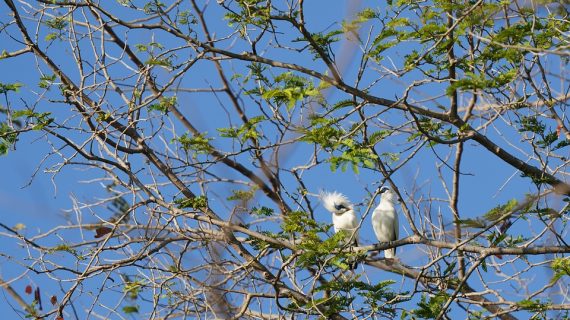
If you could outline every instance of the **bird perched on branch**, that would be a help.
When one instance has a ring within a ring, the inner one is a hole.
[[[341,230],[345,230],[352,241],[351,241],[350,245],[354,246],[358,246],[358,226],[359,222],[352,204],[345,195],[337,192],[322,192],[320,196],[323,205],[332,215],[333,227],[336,234]],[[357,267],[357,263],[353,262],[349,264],[349,268],[352,270]]]
[[[372,217],[372,226],[378,241],[383,242],[394,241],[398,239],[399,235],[399,223],[395,205],[395,201],[396,201],[394,192],[389,187],[382,187],[379,192],[382,194],[380,202],[373,212]],[[395,258],[396,248],[384,250],[385,258]]]

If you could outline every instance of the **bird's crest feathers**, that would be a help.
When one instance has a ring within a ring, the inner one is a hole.
[[[334,191],[330,192],[320,191],[320,198],[322,202],[324,207],[329,211],[334,213],[340,211],[336,208],[340,205],[342,205],[347,209],[352,207],[352,204],[344,194]]]

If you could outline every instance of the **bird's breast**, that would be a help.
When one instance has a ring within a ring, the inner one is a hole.
[[[344,213],[339,215],[340,214],[334,214],[333,217],[333,222],[335,229],[352,229],[357,227],[358,223],[358,222],[354,213],[350,211],[348,211]]]
[[[372,216],[372,220],[373,224],[375,223],[379,223],[382,221],[392,221],[396,219],[396,211],[392,209],[390,210],[383,210],[378,208],[373,212]]]

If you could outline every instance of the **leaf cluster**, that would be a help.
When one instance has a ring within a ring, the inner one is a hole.
[[[344,139],[340,140],[338,147],[342,152],[339,156],[331,156],[328,161],[330,162],[331,170],[335,171],[340,167],[344,173],[349,165],[355,173],[359,173],[359,167],[370,168],[370,169],[374,168],[378,157],[370,147],[349,138]]]
[[[263,206],[259,207],[254,207],[251,209],[251,213],[258,216],[264,216],[266,217],[271,216],[274,214],[274,210],[270,208]]]
[[[534,134],[533,139],[536,143],[537,146],[544,149],[549,148],[553,151],[570,145],[570,142],[566,140],[560,142],[554,146],[553,145],[559,138],[558,133],[552,130],[547,130],[547,125],[536,116],[531,115],[529,116],[522,116],[517,122],[519,127],[518,131],[522,133],[525,132],[529,132]]]
[[[554,273],[553,279],[550,281],[553,282],[553,283],[557,281],[561,278],[565,276],[570,276],[570,258],[566,257],[564,258],[556,258],[552,261],[551,266],[552,269]]]
[[[374,168],[378,157],[373,150],[371,146],[386,136],[385,131],[372,136],[372,140],[367,143],[357,141],[358,136],[349,137],[344,129],[338,126],[338,119],[334,118],[327,118],[314,115],[311,119],[310,125],[307,129],[303,129],[303,134],[302,141],[313,143],[319,145],[326,151],[333,153],[327,161],[330,163],[331,170],[336,171],[339,167],[344,172],[350,166],[354,172],[359,173],[359,167]]]
[[[52,75],[43,75],[40,77],[40,81],[38,85],[40,88],[45,89],[49,89],[50,86],[54,83],[56,79],[56,75],[54,74]]]
[[[23,85],[22,83],[16,82],[14,83],[0,83],[0,94],[5,94],[11,91],[18,92]]]
[[[334,43],[340,41],[339,35],[345,33],[341,30],[333,30],[328,32],[320,32],[314,33],[310,35],[311,39],[304,37],[300,37],[292,41],[295,42],[306,42],[310,43],[312,39],[311,45],[308,45],[309,50],[313,55],[313,59],[317,60],[321,58],[319,51],[326,54],[330,58],[333,54],[333,50],[331,46]],[[312,45],[315,45],[319,48],[316,48]]]
[[[421,319],[436,319],[443,309],[444,305],[449,298],[449,294],[443,291],[441,291],[433,295],[425,295],[425,294],[421,296],[420,302],[418,302],[418,308],[410,311],[403,311],[402,318]],[[446,311],[449,312],[450,308]]]
[[[282,249],[282,247],[275,244],[275,243],[262,240],[256,237],[250,236],[247,241],[255,250],[260,251],[269,248]],[[276,233],[268,231],[260,231],[263,235],[279,240],[287,240],[283,233]]]
[[[65,17],[57,16],[50,19],[43,21],[44,24],[54,31],[49,33],[45,36],[44,40],[48,42],[62,37],[62,34],[64,30],[68,25],[69,23],[67,18]]]
[[[452,128],[448,126],[444,126],[443,123],[430,118],[424,117],[420,117],[417,122],[418,128],[417,132],[412,133],[407,139],[410,142],[416,139],[425,135],[430,139],[430,146],[438,144],[438,141],[433,139],[435,138],[443,140],[450,140],[454,138],[458,137],[458,133],[452,130]],[[460,127],[460,131],[462,130]]]
[[[180,210],[181,209],[190,208],[195,209],[199,209],[207,207],[207,199],[205,196],[201,195],[196,197],[190,198],[183,198],[175,199],[174,202]]]
[[[10,126],[6,123],[2,122],[0,124],[0,156],[3,155],[7,154],[11,147],[17,142],[18,138],[18,133]]]
[[[368,15],[372,18],[377,18],[381,28],[374,38],[367,55],[377,62],[390,54],[385,51],[408,40],[411,44],[408,53],[398,52],[404,56],[402,72],[420,71],[429,79],[450,81],[445,93],[450,96],[458,91],[469,92],[502,92],[506,86],[519,79],[525,58],[536,53],[528,48],[544,50],[564,50],[570,24],[565,17],[567,13],[558,16],[552,12],[545,14],[531,7],[526,6],[514,8],[505,2],[484,2],[475,4],[471,1],[449,2],[436,1],[430,4],[412,0],[387,1],[391,4],[386,18],[382,18],[377,15]],[[473,34],[486,40],[476,47],[476,56],[471,55],[468,48],[473,46]],[[506,23],[493,18],[506,9],[510,15]],[[451,15],[455,23],[453,31],[448,29],[448,20]],[[451,49],[454,54],[454,60],[447,57]],[[452,66],[455,74],[454,78],[449,76]]]
[[[344,269],[349,269],[348,261],[357,259],[358,253],[339,252],[338,249],[343,246],[351,235],[346,232],[339,232],[322,241],[321,235],[326,234],[332,225],[328,224],[319,223],[309,217],[307,213],[300,211],[295,211],[287,214],[282,224],[283,235],[302,240],[297,247],[302,251],[297,260],[297,266],[304,268],[315,266],[331,267],[332,266]]]
[[[231,190],[232,194],[231,196],[227,197],[228,202],[229,201],[243,201],[245,202],[250,200],[254,198],[255,192],[258,190],[255,188],[253,188],[249,190]]]
[[[389,317],[395,317],[395,310],[389,301],[393,301],[397,295],[390,287],[396,281],[390,280],[381,281],[373,285],[369,284],[365,282],[351,279],[345,280],[340,280],[327,282],[315,289],[316,292],[329,292],[334,295],[342,296],[347,295],[352,292],[355,296],[345,302],[351,302],[358,296],[363,297],[367,306],[369,306],[374,313],[381,313]],[[347,308],[349,304],[343,305],[336,301],[337,305],[335,309]]]
[[[275,77],[272,83],[255,90],[248,91],[249,94],[259,95],[264,99],[272,102],[277,105],[285,105],[289,111],[299,102],[301,102],[310,97],[316,97],[320,96],[320,90],[314,86],[314,84],[305,78],[298,75],[292,72],[285,72]]]
[[[543,312],[547,310],[550,303],[544,303],[542,302],[538,299],[534,300],[527,299],[519,301],[515,304],[522,309],[537,312]]]
[[[519,204],[517,199],[512,199],[507,202],[507,203],[500,205],[499,205],[485,213],[483,216],[487,221],[495,221],[499,219],[505,215],[506,214],[514,210],[518,205]]]
[[[152,104],[148,106],[148,109],[154,111],[158,111],[164,114],[168,113],[170,107],[175,107],[177,104],[177,99],[176,95],[171,97],[161,97],[157,103]]]
[[[181,144],[182,149],[188,152],[193,151],[193,157],[196,157],[197,154],[207,154],[213,149],[209,142],[214,139],[206,136],[208,132],[204,132],[196,135],[191,135],[188,133],[184,133],[182,136],[172,139],[172,142],[177,142]]]
[[[160,1],[156,0],[150,0],[145,4],[143,8],[143,12],[148,15],[159,14],[164,13],[163,8],[165,8],[166,4]]]
[[[265,0],[238,0],[232,3],[237,6],[225,14],[224,18],[228,21],[228,25],[239,30],[242,37],[246,36],[249,25],[264,28],[270,23],[271,6],[269,1]]]
[[[258,127],[259,124],[266,119],[264,116],[257,116],[250,119],[239,127],[217,128],[217,130],[222,138],[223,137],[238,139],[241,143],[245,143],[246,141],[251,139],[255,140],[260,138],[263,136]]]
[[[510,83],[516,79],[518,75],[518,71],[515,69],[511,69],[501,72],[497,72],[491,77],[486,76],[488,75],[482,73],[466,72],[463,77],[452,82],[446,89],[446,95],[451,96],[456,90],[469,91],[475,91],[487,89],[498,89]]]

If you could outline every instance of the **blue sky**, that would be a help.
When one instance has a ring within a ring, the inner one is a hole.
[[[86,202],[95,201],[106,194],[100,183],[86,183],[101,175],[95,170],[83,170],[79,167],[66,168],[55,176],[44,171],[57,161],[53,158],[41,163],[49,148],[42,134],[36,131],[21,137],[14,150],[0,159],[0,221],[10,227],[22,222],[26,227],[22,232],[30,237],[66,223],[64,217],[73,206],[71,196]],[[511,199],[523,199],[526,193],[535,192],[535,188],[515,170],[476,144],[469,141],[466,145],[462,171],[467,174],[462,177],[464,192],[460,199],[460,208],[464,218],[479,217],[490,209]],[[394,175],[395,182],[405,192],[417,191],[413,198],[429,195],[436,198],[446,198],[435,166],[454,149],[442,145],[432,148],[423,148],[416,157]],[[331,172],[328,164],[324,163],[304,175],[308,190],[314,194],[323,189],[343,192],[356,203],[363,202],[382,177],[377,173],[362,168],[357,175],[352,170]],[[225,110],[226,98],[203,93],[180,94],[178,98],[185,114],[190,115],[199,129],[215,135],[219,127],[228,127],[228,122],[240,123],[234,112]],[[338,22],[346,18],[348,11],[356,11],[355,7],[372,7],[382,11],[383,7],[372,1],[336,2],[330,5],[319,3],[307,3],[306,20],[311,31],[339,28]],[[37,91],[38,78],[35,61],[30,54],[14,59],[0,60],[0,83],[21,82],[25,84],[19,94],[25,96]],[[186,87],[219,87],[212,64],[199,65],[180,81]],[[313,61],[308,54],[292,54],[284,50],[270,50],[268,54],[279,60],[293,62],[325,73],[324,66]],[[408,78],[385,81],[371,88],[371,93],[393,100],[409,82]],[[52,281],[29,273],[12,284],[20,293],[28,283],[41,284],[46,296],[53,294],[62,295]],[[228,35],[233,31],[220,16],[220,8],[211,1],[206,17],[218,36]],[[307,154],[313,150],[311,146],[303,145],[289,150],[281,164],[289,168],[307,163]],[[488,130],[502,147],[510,148],[501,138],[515,137],[516,131],[504,123]],[[387,139],[376,146],[378,152],[402,153],[404,137]],[[3,234],[3,254],[24,258],[28,252]],[[37,109],[51,112],[58,117],[69,117],[69,106],[39,101]],[[418,247],[409,246],[398,249],[403,262],[414,265],[426,258],[418,256]],[[339,60],[345,53],[345,68],[343,74],[348,79],[354,78],[357,66],[350,49],[336,56]],[[160,32],[128,32],[128,38],[131,44],[155,41]],[[16,262],[0,259],[0,272],[6,279],[22,272]],[[73,61],[68,59],[69,48],[58,48],[59,43],[54,45],[55,56],[64,69],[73,70]],[[395,279],[397,288],[402,278],[394,274],[367,267],[368,275],[373,280]],[[14,318],[19,307],[7,295],[0,305],[0,312]],[[220,193],[213,197],[213,206],[220,210],[224,209],[223,199],[230,194],[229,188],[221,187],[211,190]],[[376,241],[370,225],[366,219],[361,232],[362,241],[367,245]],[[439,203],[439,207],[433,207],[431,214],[441,213],[444,220],[451,221],[452,216],[446,203]],[[417,99],[441,93],[441,86],[429,86],[417,93]],[[400,112],[386,112],[379,121],[405,122]],[[513,234],[529,234],[528,222],[518,221],[512,229]],[[317,210],[316,220],[330,223],[330,215],[320,206]],[[227,178],[241,179],[240,175],[225,168],[220,168],[215,171]],[[333,91],[326,94],[330,102],[345,99],[347,95]],[[240,73],[246,70],[243,64],[225,63],[228,69]],[[359,58],[358,48],[342,39],[334,48],[353,48]],[[409,225],[401,215],[401,237],[408,235]],[[212,144],[231,150],[226,140],[217,137]],[[8,21],[7,8],[0,4],[0,21]],[[391,56],[395,63],[401,62],[404,53],[400,51]],[[550,275],[545,267],[545,274],[535,273],[536,279],[544,281]],[[449,184],[452,177],[449,170],[443,169],[443,178]],[[235,53],[246,46],[238,41],[231,47]],[[294,185],[292,176],[283,175],[284,184]],[[170,76],[167,72],[158,70],[156,74],[160,80]],[[283,26],[284,38],[295,30]],[[80,240],[79,235],[61,231],[72,239]],[[120,51],[109,46],[108,53],[118,56]],[[98,289],[97,281],[93,281],[87,291]],[[7,51],[18,46],[12,42],[7,42]],[[57,239],[51,238],[45,245],[57,244]],[[221,47],[230,45],[232,39],[220,43]],[[260,196],[259,204],[267,204],[268,200]],[[255,108],[247,109],[251,116],[256,115]],[[144,169],[144,163],[139,160],[134,164]],[[561,206],[560,199],[552,199],[556,206]],[[160,38],[166,44],[175,44],[166,39]],[[160,147],[162,142],[154,140],[155,146]],[[175,130],[182,130],[178,124],[174,124]],[[455,307],[458,316],[465,315]],[[179,59],[188,58],[180,52]],[[413,78],[419,75],[412,73],[408,77]],[[412,282],[405,280],[405,288]],[[35,173],[32,183],[27,184]],[[416,215],[426,214],[415,211]],[[275,69],[275,74],[283,71]],[[297,111],[300,119],[302,111]],[[103,209],[99,214],[106,214]],[[403,46],[404,50],[412,48]],[[49,304],[45,298],[44,305]]]

